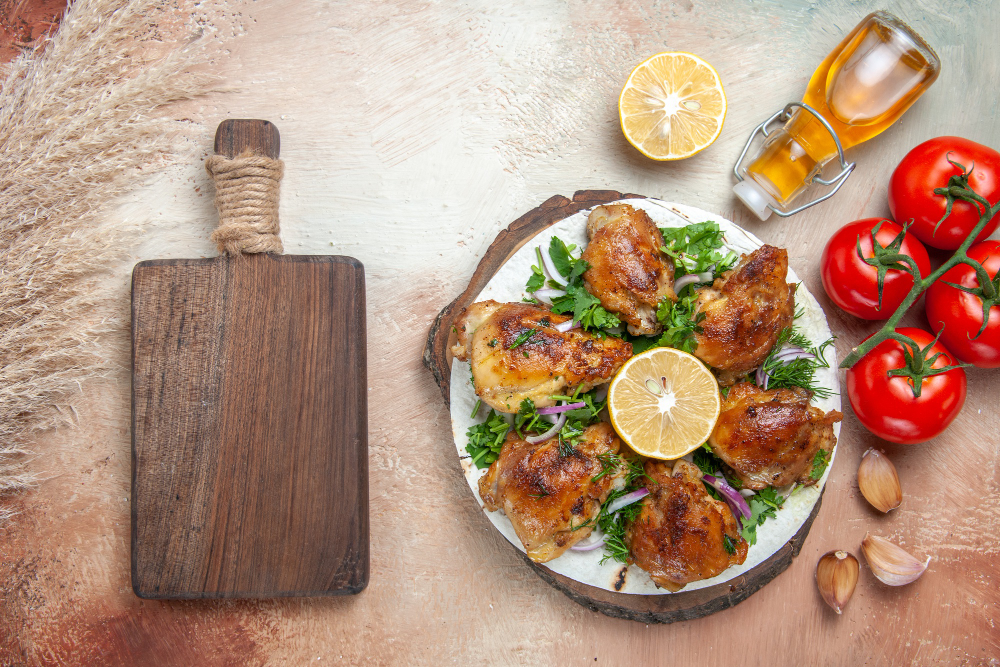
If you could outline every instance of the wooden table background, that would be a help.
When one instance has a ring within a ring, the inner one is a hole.
[[[791,263],[827,309],[841,355],[875,326],[838,312],[823,295],[816,264],[831,231],[857,217],[888,214],[884,193],[891,169],[911,146],[937,135],[956,134],[1000,148],[996,86],[1000,76],[1000,7],[991,2],[695,1],[674,3],[632,0],[506,2],[221,0],[196,7],[213,58],[207,67],[233,88],[169,112],[193,131],[191,162],[166,172],[122,203],[115,215],[147,225],[143,242],[106,285],[108,304],[125,312],[130,264],[141,259],[215,254],[207,238],[215,222],[210,187],[201,165],[217,123],[225,117],[261,117],[279,125],[286,168],[281,209],[285,252],[346,254],[359,258],[367,269],[372,570],[368,590],[353,598],[209,603],[141,601],[129,587],[129,507],[128,360],[125,350],[109,347],[112,378],[85,384],[75,402],[79,425],[40,437],[31,466],[45,481],[18,501],[19,517],[0,533],[0,664],[256,665],[261,664],[593,664],[802,665],[1000,664],[999,593],[1000,474],[998,467],[1000,373],[971,370],[965,411],[942,437],[914,448],[891,446],[865,432],[848,411],[823,507],[804,548],[789,570],[743,604],[708,618],[666,626],[647,626],[590,613],[540,581],[491,527],[470,494],[454,454],[448,412],[419,356],[435,314],[462,290],[490,241],[503,226],[553,194],[604,188],[645,194],[713,210],[789,251]],[[814,66],[867,12],[884,7],[904,18],[936,48],[944,64],[939,82],[893,128],[850,153],[859,168],[835,199],[788,220],[756,221],[731,196],[731,166],[751,129],[787,101],[797,100]],[[690,160],[669,164],[650,162],[625,143],[618,126],[615,100],[632,66],[663,49],[696,52],[718,68],[730,102],[726,124],[717,144]],[[868,530],[934,559],[923,579],[897,590],[878,584],[864,564],[856,594],[841,618],[822,605],[813,581],[815,562],[828,549],[855,551]],[[881,517],[859,496],[854,475],[861,455],[870,446],[884,447],[899,469],[905,499],[899,511]],[[921,311],[907,321],[923,326]]]

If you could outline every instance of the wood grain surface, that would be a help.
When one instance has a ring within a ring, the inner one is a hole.
[[[132,276],[133,448],[132,501],[132,588],[142,598],[206,598],[308,596],[358,593],[368,582],[367,416],[364,267],[348,257],[257,254],[197,260],[152,260],[137,264]],[[279,154],[278,131],[268,121],[228,120],[218,126],[215,152],[232,157],[248,150],[274,158]]]
[[[793,538],[770,557],[746,573],[729,582],[702,589],[654,596],[620,594],[587,585],[555,572],[545,565],[535,562],[511,545],[529,566],[544,580],[583,606],[610,616],[646,623],[668,623],[699,618],[732,607],[752,595],[786,569],[798,554],[821,505],[822,496]],[[451,347],[457,340],[454,323],[464,309],[472,303],[489,281],[515,252],[537,234],[557,222],[583,209],[625,198],[645,198],[639,195],[603,190],[599,191],[576,191],[571,200],[559,194],[551,197],[541,205],[521,216],[502,231],[490,246],[477,267],[467,288],[450,304],[441,311],[429,331],[423,355],[424,365],[432,374],[441,391],[446,404],[450,404]]]
[[[77,426],[38,437],[30,467],[41,476],[36,490],[15,499],[20,514],[0,534],[0,664],[27,665],[616,665],[673,664],[730,667],[996,665],[1000,657],[1000,466],[1000,372],[970,369],[968,398],[961,414],[942,436],[915,447],[894,446],[867,433],[846,406],[838,453],[816,521],[788,570],[739,605],[697,620],[648,626],[589,611],[537,577],[475,505],[455,455],[449,415],[436,382],[420,362],[428,331],[439,312],[464,290],[490,244],[511,221],[557,192],[602,189],[641,193],[715,212],[789,252],[789,262],[827,312],[840,357],[878,326],[841,313],[823,294],[817,267],[826,238],[852,219],[888,215],[886,188],[891,171],[910,148],[931,137],[954,134],[1000,148],[995,80],[1000,80],[1000,5],[982,0],[754,0],[538,0],[534,2],[235,0],[179,2],[184,19],[192,13],[212,51],[204,71],[220,77],[220,92],[163,112],[192,134],[192,159],[167,169],[120,204],[114,214],[143,224],[144,235],[94,295],[103,305],[94,315],[112,322],[127,305],[130,270],[139,259],[214,257],[212,189],[202,166],[221,118],[249,117],[273,119],[282,132],[282,237],[287,253],[354,256],[366,266],[371,578],[362,595],[311,599],[166,601],[138,599],[130,581],[129,356],[108,340],[108,378],[86,383],[74,404]],[[731,194],[732,166],[752,129],[787,102],[800,98],[816,65],[864,15],[879,8],[895,12],[927,39],[942,59],[943,74],[894,127],[847,153],[859,165],[835,198],[787,220],[756,221]],[[696,53],[719,71],[729,104],[723,132],[714,145],[686,161],[656,164],[623,140],[616,113],[620,88],[637,62],[666,49]],[[928,571],[914,584],[892,589],[875,580],[858,549],[869,530],[931,560]],[[883,448],[897,467],[905,498],[900,508],[885,516],[868,506],[856,486],[857,465],[867,447]],[[822,553],[845,548],[862,561],[857,590],[840,617],[826,606],[815,589],[814,568]],[[903,324],[927,327],[920,303]]]

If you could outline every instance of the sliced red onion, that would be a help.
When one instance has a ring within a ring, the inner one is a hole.
[[[749,506],[741,494],[726,482],[724,478],[708,475],[704,475],[702,479],[716,489],[724,498],[737,516],[742,515],[743,518],[750,518],[752,514]]]
[[[756,493],[754,490],[750,489],[741,489],[739,492],[741,496],[745,497],[745,498],[754,496]]]
[[[780,350],[774,358],[783,362],[788,362],[796,359],[805,358],[817,358],[814,354],[800,347],[791,347]]]
[[[605,545],[605,537],[602,533],[594,542],[588,542],[582,541],[570,547],[571,551],[585,552],[592,551]],[[596,534],[595,532],[590,535]]]
[[[675,293],[679,293],[685,286],[692,284],[712,282],[714,279],[714,275],[710,270],[702,273],[696,274],[693,273],[687,274],[675,280],[674,287]]]
[[[565,296],[566,292],[563,290],[552,288],[541,288],[532,293],[535,297],[545,299],[550,301],[555,298]]]
[[[763,389],[767,389],[769,380],[769,376],[765,370],[762,364],[757,370],[756,374],[755,379],[757,386]]]
[[[553,326],[556,330],[565,333],[573,329],[580,328],[580,323],[571,319],[554,325]]]
[[[539,435],[526,437],[524,440],[530,444],[538,444],[549,440],[557,434],[565,424],[567,419],[565,413],[563,413],[549,430]]]
[[[582,401],[568,404],[538,408],[536,412],[541,415],[548,415],[561,413],[580,408],[586,407],[586,403]]]
[[[594,395],[594,399],[596,402],[600,402],[604,400],[607,396],[609,385],[605,384],[597,388]]]
[[[612,514],[625,507],[643,498],[649,494],[649,490],[644,487],[624,495],[614,500],[608,507],[608,514]]]
[[[556,269],[548,253],[539,246],[539,251],[544,267],[549,274],[549,278],[561,286],[565,286],[565,280]]]

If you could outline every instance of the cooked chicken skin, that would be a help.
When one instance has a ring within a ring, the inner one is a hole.
[[[677,591],[690,582],[715,577],[733,564],[742,564],[746,559],[748,544],[740,535],[736,520],[728,505],[709,496],[701,480],[702,474],[696,466],[684,460],[669,461],[647,460],[644,473],[655,481],[646,483],[650,493],[644,500],[641,513],[626,529],[626,541],[630,546],[629,561],[647,571],[656,584],[671,591]],[[730,554],[725,547],[725,536],[729,537],[734,553]]]
[[[696,347],[695,355],[717,370],[719,383],[724,386],[731,385],[743,375],[759,366],[766,358],[784,328],[791,326],[795,313],[794,297],[795,285],[786,283],[788,264],[786,250],[765,245],[748,255],[743,255],[736,267],[720,276],[712,286],[698,291],[697,312],[705,315],[700,324],[701,332],[695,334]]]
[[[585,289],[600,300],[604,308],[619,315],[633,335],[661,333],[662,327],[657,318],[657,306],[663,298],[677,301],[673,288],[674,278],[674,266],[671,258],[660,251],[664,241],[661,233],[645,212],[624,204],[597,207],[589,214],[587,229],[590,241],[581,258],[591,265],[583,275]]]
[[[552,326],[572,319],[535,306],[519,303],[500,303],[492,300],[474,303],[464,310],[456,322],[458,343],[452,347],[453,356],[463,361],[470,360],[476,394],[487,404],[501,412],[517,413],[523,398],[531,398],[537,408],[556,404],[549,396],[571,393],[579,386],[583,392],[608,381],[632,354],[631,344],[615,337],[597,338],[579,329],[561,333]]]
[[[479,482],[480,495],[488,511],[504,510],[531,559],[536,562],[546,562],[556,558],[593,531],[593,523],[611,490],[624,484],[625,471],[623,467],[594,481],[603,468],[599,455],[618,453],[621,443],[611,425],[602,422],[587,428],[571,454],[564,456],[560,451],[557,437],[534,446],[518,438],[514,432],[510,431],[498,457]]]
[[[744,381],[732,387],[722,402],[720,417],[708,442],[714,453],[733,469],[745,488],[759,490],[769,486],[781,487],[796,482],[808,485],[816,483],[810,476],[815,453],[821,449],[831,453],[836,443],[832,425],[842,420],[842,414],[835,410],[826,413],[809,405],[811,393],[801,388],[764,390]]]

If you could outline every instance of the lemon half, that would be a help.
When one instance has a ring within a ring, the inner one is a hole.
[[[718,74],[714,68],[698,56],[682,52],[665,52],[653,56],[641,63],[633,70],[623,88],[619,100],[619,113],[622,130],[628,141],[646,156],[656,160],[680,160],[696,154],[713,143],[721,132],[727,109],[727,100]]]
[[[612,380],[608,393],[608,408],[612,424],[620,436],[634,451],[645,456],[660,459],[676,459],[696,449],[709,438],[719,416],[721,404],[718,382],[707,367],[693,355],[671,348],[661,347],[646,351],[630,358]]]

